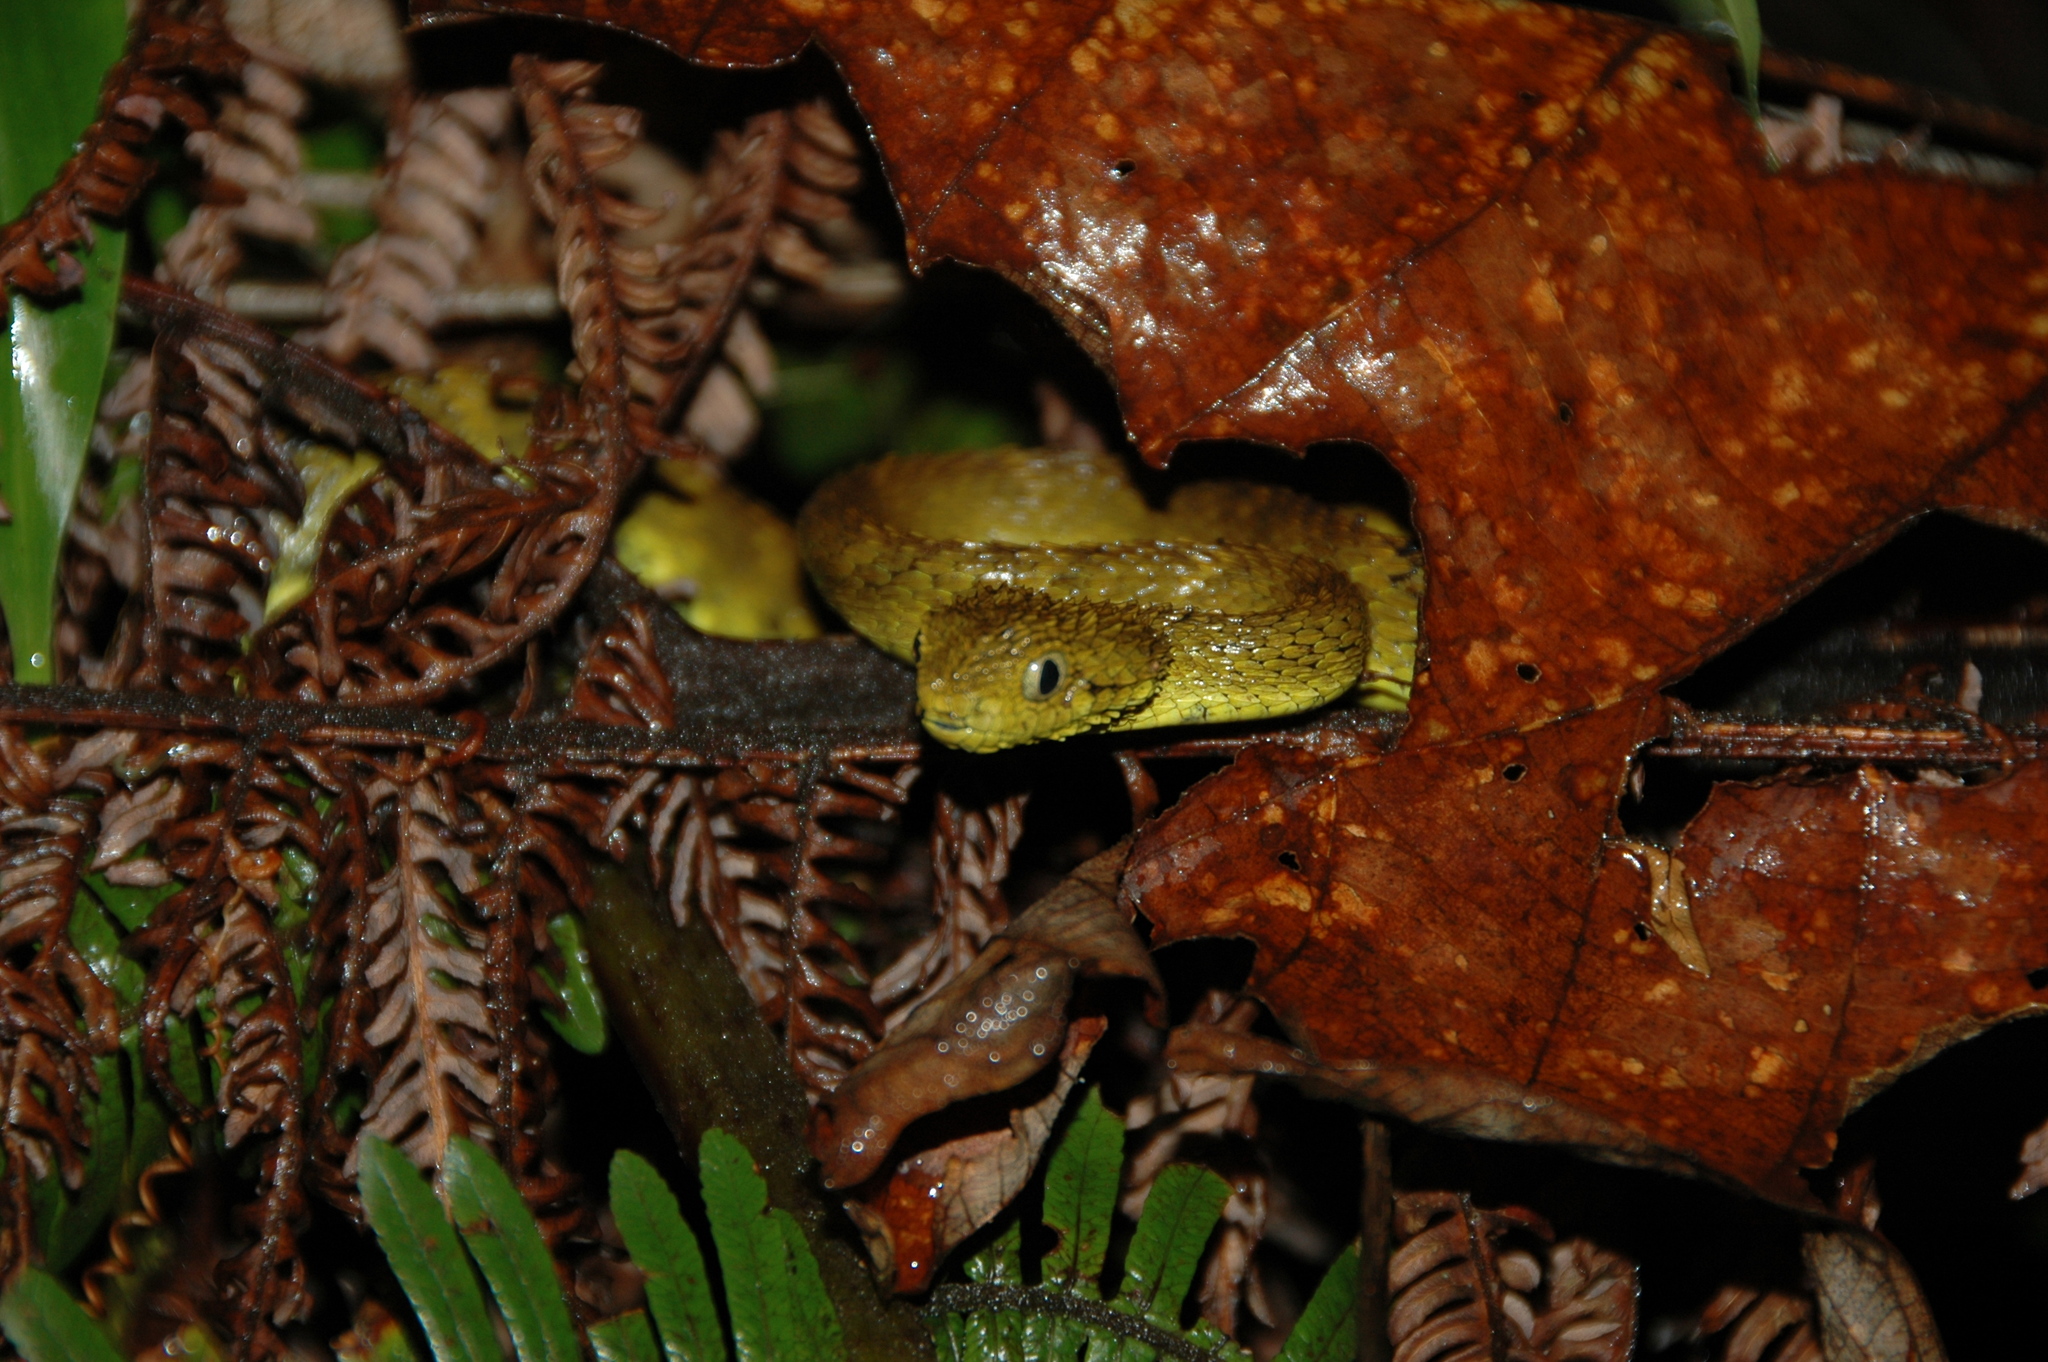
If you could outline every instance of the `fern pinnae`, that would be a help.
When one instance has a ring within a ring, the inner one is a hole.
[[[580,1362],[583,1351],[538,1225],[507,1173],[485,1152],[466,1138],[451,1141],[441,1169],[441,1185],[464,1241],[491,1289],[521,1362]]]
[[[32,1267],[23,1269],[0,1297],[0,1328],[25,1362],[120,1362],[120,1355],[101,1329],[53,1276]]]
[[[1091,1086],[1054,1153],[1048,1169],[1042,1213],[1043,1222],[1060,1236],[1058,1244],[1044,1258],[1040,1267],[1046,1280],[1069,1284],[1072,1289],[1090,1294],[1104,1267],[1123,1158],[1124,1124],[1103,1106],[1098,1090]]]
[[[656,1344],[654,1332],[644,1311],[633,1310],[591,1326],[587,1333],[596,1362],[660,1362],[663,1355]]]
[[[843,1352],[836,1318],[809,1247],[792,1216],[768,1209],[766,1186],[745,1147],[734,1136],[715,1128],[704,1134],[699,1153],[704,1199],[724,1277],[737,1362],[839,1362]]]
[[[1173,1328],[1206,1243],[1231,1189],[1217,1173],[1190,1165],[1175,1164],[1162,1171],[1148,1197],[1131,1244],[1123,1283],[1117,1301],[1119,1307],[1137,1310],[1156,1323]]]
[[[1341,1362],[1358,1354],[1357,1300],[1359,1280],[1359,1247],[1354,1242],[1329,1266],[1305,1310],[1296,1322],[1275,1362]]]
[[[610,1178],[610,1204],[621,1237],[632,1259],[644,1274],[647,1299],[667,1362],[725,1362],[728,1353],[697,1238],[682,1218],[676,1196],[645,1159],[623,1148],[613,1156]]]
[[[480,1289],[455,1229],[438,1200],[401,1149],[374,1135],[365,1134],[359,1142],[359,1185],[364,1212],[384,1254],[412,1304],[437,1362],[496,1362],[500,1355]]]

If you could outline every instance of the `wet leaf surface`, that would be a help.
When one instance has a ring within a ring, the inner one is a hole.
[[[2041,1007],[2029,977],[2048,957],[2038,918],[2044,891],[2037,862],[2010,849],[2040,845],[2039,764],[1975,786],[1915,783],[1875,771],[1720,787],[1669,854],[1688,879],[1692,917],[1712,972],[1699,974],[1650,925],[1656,890],[1650,873],[1601,834],[1612,785],[1622,774],[1570,762],[1588,727],[1626,730],[1632,713],[1615,709],[1515,737],[1417,750],[1338,772],[1289,772],[1281,755],[1254,752],[1153,826],[1137,850],[1126,888],[1158,926],[1154,943],[1234,931],[1259,944],[1251,989],[1272,1001],[1302,1050],[1222,1032],[1176,1035],[1182,1068],[1317,1073],[1365,1101],[1408,1118],[1483,1136],[1553,1140],[1622,1159],[1720,1174],[1797,1205],[1809,1202],[1798,1168],[1828,1162],[1840,1118],[1899,1074],[1987,1024]],[[1239,784],[1281,792],[1260,817],[1235,817]],[[1324,1003],[1347,989],[1374,1007]]]
[[[2048,522],[2041,404],[2048,365],[2048,191],[1995,191],[1875,165],[1775,174],[1717,56],[1670,30],[1554,6],[1044,5],[1022,18],[1006,7],[787,4],[776,14],[646,0],[438,0],[420,9],[548,12],[621,25],[717,66],[781,62],[813,37],[839,65],[871,127],[907,226],[913,265],[951,256],[998,270],[1046,302],[1115,379],[1131,435],[1157,460],[1186,437],[1371,442],[1409,479],[1429,576],[1423,624],[1430,664],[1397,752],[1346,758],[1254,749],[1142,834],[1124,893],[1166,940],[1239,935],[1259,945],[1251,986],[1311,1054],[1389,1110],[1478,1133],[1560,1140],[1620,1157],[1710,1171],[1797,1202],[1847,1108],[1959,1035],[2034,1004],[2024,973],[2048,961],[2031,939],[2031,767],[1977,789],[1926,789],[1873,774],[1720,793],[1671,854],[1691,869],[1691,920],[1713,973],[1685,969],[1652,922],[1650,872],[1617,853],[1617,805],[1630,754],[1665,722],[1655,691],[1923,512],[1948,507],[2024,528]]]

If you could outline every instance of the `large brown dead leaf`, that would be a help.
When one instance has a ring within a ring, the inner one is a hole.
[[[837,63],[873,132],[920,266],[947,255],[1001,271],[1049,304],[1112,376],[1139,446],[1161,460],[1186,437],[1370,441],[1409,479],[1427,567],[1427,662],[1400,751],[1351,761],[1254,752],[1151,829],[1134,851],[1133,897],[1166,937],[1236,934],[1261,943],[1255,985],[1323,1064],[1398,1066],[1484,1087],[1495,1134],[1542,1132],[1692,1164],[1786,1194],[1846,1103],[1952,1034],[2023,1006],[2024,920],[2039,829],[1996,801],[2039,777],[1966,792],[1825,784],[1813,809],[1792,808],[1794,786],[1720,796],[1711,814],[1761,844],[1820,828],[1746,880],[1700,849],[1693,919],[1715,974],[1672,973],[1663,940],[1634,940],[1645,881],[1606,849],[1626,758],[1662,721],[1653,693],[1926,510],[1947,507],[2027,529],[2048,526],[2048,189],[1986,189],[1878,166],[1774,174],[1718,56],[1671,30],[1561,7],[1436,0],[1206,2],[803,0],[745,7],[700,0],[418,0],[417,10],[547,13],[623,26],[716,66],[779,63],[813,40]],[[1913,839],[1855,819],[1905,805],[1941,813],[1941,855],[1997,871],[1996,892],[1916,908],[1912,877],[1864,884],[1858,856],[1907,866]],[[1766,963],[1745,933],[1785,933],[1798,978]],[[1545,1103],[1580,1114],[1545,1128]]]
[[[1666,681],[1922,510],[1939,504],[2040,517],[2048,503],[2037,463],[2048,340],[2048,192],[1994,191],[1875,166],[1775,175],[1716,55],[1674,31],[1558,6],[1403,0],[1357,3],[1060,3],[798,0],[744,7],[699,0],[415,0],[421,13],[494,10],[577,16],[630,29],[710,65],[756,65],[789,59],[813,36],[839,65],[872,129],[907,227],[913,265],[949,256],[1000,270],[1048,302],[1115,378],[1132,434],[1158,458],[1184,437],[1246,437],[1288,446],[1344,437],[1378,444],[1411,480],[1430,573],[1424,628],[1434,653],[1415,732],[1428,741],[1539,722]]]
[[[1910,1067],[1987,1024],[2044,1006],[2027,975],[2048,963],[2045,773],[2038,762],[1974,787],[1903,782],[1871,769],[1830,779],[1720,786],[1670,854],[1689,884],[1692,921],[1713,972],[1702,976],[1651,928],[1652,877],[1620,844],[1599,837],[1619,774],[1569,764],[1588,726],[1628,729],[1631,712],[1612,710],[1516,736],[1396,754],[1343,771],[1288,772],[1285,753],[1256,751],[1176,808],[1140,842],[1126,888],[1159,927],[1154,944],[1196,935],[1245,935],[1259,945],[1250,990],[1270,1000],[1301,1048],[1219,1034],[1175,1036],[1181,1068],[1299,1073],[1409,1118],[1481,1136],[1546,1139],[1637,1162],[1718,1174],[1797,1204],[1809,1199],[1798,1169],[1827,1162],[1841,1116]],[[1233,816],[1244,791],[1284,788],[1259,819]]]

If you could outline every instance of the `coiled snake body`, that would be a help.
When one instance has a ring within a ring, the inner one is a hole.
[[[1116,457],[1098,452],[1008,449],[890,457],[845,472],[818,490],[798,519],[804,559],[825,598],[855,629],[891,655],[917,664],[919,710],[925,727],[947,745],[983,752],[1085,732],[1257,719],[1305,710],[1357,690],[1362,704],[1403,709],[1413,672],[1420,576],[1401,527],[1372,507],[1324,505],[1286,489],[1238,481],[1183,486],[1161,512],[1149,507]]]

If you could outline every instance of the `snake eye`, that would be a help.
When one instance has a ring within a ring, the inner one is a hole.
[[[1022,682],[1023,694],[1027,700],[1040,701],[1050,698],[1059,690],[1070,668],[1063,653],[1053,652],[1033,660],[1024,668]]]

